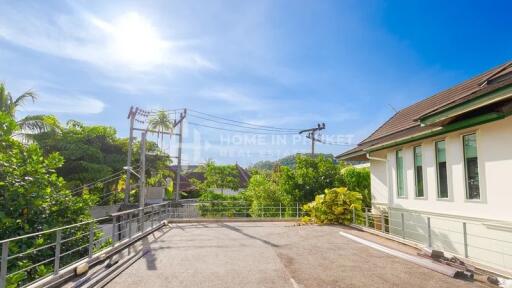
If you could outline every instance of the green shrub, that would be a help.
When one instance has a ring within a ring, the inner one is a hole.
[[[358,192],[362,195],[363,207],[371,207],[371,189],[370,170],[367,168],[358,168],[351,166],[341,169],[341,186],[346,187],[348,190]]]
[[[202,217],[247,217],[248,205],[243,200],[243,194],[231,195],[225,195],[220,193],[212,192],[206,192],[201,194],[199,198],[200,201],[198,205],[199,211]]]
[[[304,205],[303,208],[308,215],[302,219],[304,222],[308,222],[324,224],[350,224],[353,220],[353,210],[355,210],[356,216],[362,216],[362,197],[360,193],[350,191],[344,187],[340,187],[340,188],[326,189],[324,194],[316,196],[314,201]]]

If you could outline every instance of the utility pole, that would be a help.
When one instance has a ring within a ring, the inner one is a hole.
[[[176,179],[175,188],[174,199],[176,202],[180,200],[180,182],[181,170],[182,152],[183,130],[183,120],[185,119],[187,112],[186,108],[185,110],[184,108],[184,112],[180,113],[180,118],[174,125],[175,128],[179,123],[179,132],[178,137],[179,135],[178,152],[178,160],[176,172]]]
[[[145,183],[145,173],[146,167],[145,163],[146,149],[146,140],[147,132],[142,132],[141,135],[141,142],[140,146],[141,151],[139,152],[141,153],[140,157],[141,165],[140,169],[139,188],[139,208],[144,208],[145,202],[145,192],[146,188]]]
[[[127,167],[131,167],[133,138],[133,131],[135,118],[138,111],[138,108],[133,109],[133,106],[131,106],[130,109],[128,116],[128,119],[130,119],[130,128],[129,135],[128,148],[127,163]],[[129,194],[131,190],[130,179],[131,173],[130,169],[126,169],[127,173],[125,183],[125,187],[124,204],[128,204],[129,202]]]
[[[300,134],[308,132],[306,133],[308,133],[306,137],[310,139],[311,139],[311,155],[314,156],[315,150],[314,152],[316,138],[315,140],[315,134],[317,131],[324,130],[326,126],[325,127],[325,123],[319,123],[318,122],[317,127],[312,128],[303,130],[298,133]]]

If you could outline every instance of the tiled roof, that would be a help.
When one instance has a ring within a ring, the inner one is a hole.
[[[422,117],[443,109],[468,100],[472,98],[492,91],[504,86],[512,84],[512,79],[500,80],[506,75],[512,74],[512,60],[457,85],[418,102],[401,110],[396,113],[369,136],[358,144],[358,146],[343,153],[336,158],[350,156],[362,150],[379,143],[382,143],[411,135],[430,129],[429,127],[421,127],[418,119]]]
[[[394,115],[361,143],[366,143],[397,132],[419,125],[417,118],[440,109],[453,103],[460,99],[467,97],[485,88],[486,81],[490,81],[504,74],[512,71],[512,62],[508,62],[503,64],[455,86],[416,103],[399,111]]]

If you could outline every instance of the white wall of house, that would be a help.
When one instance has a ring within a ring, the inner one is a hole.
[[[387,162],[376,160],[371,160],[371,184],[373,200],[379,204],[385,203],[394,207],[461,216],[512,221],[512,116],[502,120],[428,139],[398,147],[391,148],[384,151],[373,152],[371,156],[387,158]],[[469,133],[476,133],[477,141],[478,164],[481,200],[466,200],[465,170],[463,153],[462,136]],[[435,141],[446,140],[446,146],[448,185],[448,199],[438,199],[435,153]],[[413,147],[422,145],[423,173],[425,197],[421,198],[415,197],[415,186],[413,152]],[[396,150],[402,149],[405,169],[405,188],[406,196],[402,198],[397,196]]]
[[[389,231],[393,234],[422,243],[427,244],[427,217],[431,222],[432,246],[464,257],[465,252],[463,230],[463,223],[466,223],[468,258],[512,272],[512,125],[512,116],[501,120],[463,130],[405,145],[371,153],[375,157],[384,158],[388,161],[371,160],[371,185],[374,208],[388,207],[390,214]],[[476,133],[480,191],[480,200],[467,200],[466,195],[466,184],[462,136],[469,133]],[[445,140],[448,182],[448,199],[439,199],[438,195],[435,150],[435,141]],[[415,195],[415,185],[413,147],[422,146],[423,173],[425,197],[419,199]],[[397,184],[396,153],[397,149],[402,149],[405,172],[405,197],[398,197]],[[402,217],[402,213],[405,221],[402,227]]]

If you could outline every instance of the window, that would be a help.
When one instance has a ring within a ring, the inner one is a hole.
[[[397,191],[398,197],[405,197],[404,182],[404,168],[403,161],[402,150],[397,150],[396,153],[396,159],[397,179]]]
[[[476,139],[476,134],[463,135],[463,143],[464,157],[466,184],[466,195],[467,199],[480,199],[479,179],[478,168],[477,146]]]
[[[439,141],[435,143],[436,155],[437,178],[438,198],[448,198],[447,168],[446,161],[446,145],[445,141]]]
[[[424,195],[423,181],[422,166],[422,147],[420,146],[416,146],[418,147],[414,147],[414,167],[416,190],[416,197],[420,198],[425,196]]]

